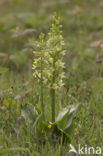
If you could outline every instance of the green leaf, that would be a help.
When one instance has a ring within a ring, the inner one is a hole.
[[[72,106],[68,115],[67,119],[67,123],[65,129],[66,130],[70,127],[74,118],[79,107],[79,105],[75,105],[77,106]]]
[[[60,129],[64,130],[66,126],[68,113],[69,113],[69,109],[68,108],[64,108],[59,114],[56,119],[55,123],[57,124]]]
[[[74,106],[71,106],[71,108],[64,108],[59,114],[56,119],[55,124],[57,124],[58,128],[62,129],[63,130],[64,130],[70,127],[72,123],[72,121],[78,108],[78,105]]]
[[[68,112],[70,110],[68,108],[64,108],[59,114],[56,119],[56,123],[61,121]]]
[[[24,117],[25,120],[28,121],[30,122],[28,123],[33,123],[36,119],[38,115],[38,113],[36,109],[32,104],[29,104],[25,106],[21,113],[21,116]]]
[[[52,127],[52,133],[59,137],[61,139],[62,138],[63,143],[66,142],[70,143],[71,141],[70,135],[68,133],[61,129],[55,124],[53,124]]]

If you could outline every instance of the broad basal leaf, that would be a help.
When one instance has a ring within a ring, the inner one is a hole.
[[[74,106],[70,107],[72,108],[64,108],[59,114],[56,119],[55,124],[57,124],[58,128],[62,129],[63,130],[64,130],[70,127],[72,123],[72,121],[76,112],[78,108],[78,105]]]
[[[31,104],[27,104],[29,105],[25,106],[21,113],[21,117],[22,115],[26,121],[29,121],[29,123],[33,123],[36,119],[38,115],[38,113],[34,106]]]

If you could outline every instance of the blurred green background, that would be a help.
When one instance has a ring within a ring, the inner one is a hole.
[[[63,35],[65,39],[67,45],[67,49],[69,52],[67,61],[72,67],[75,71],[79,63],[80,67],[80,71],[82,71],[82,75],[84,69],[91,74],[91,70],[95,71],[97,67],[95,60],[97,56],[97,53],[101,52],[101,48],[103,32],[103,1],[101,0],[43,0],[0,0],[0,68],[3,67],[8,68],[9,70],[18,72],[31,70],[32,57],[32,53],[34,46],[29,43],[29,39],[33,37],[37,38],[41,31],[42,32],[46,33],[50,26],[52,19],[53,12],[57,12],[60,17],[61,15],[61,22],[63,25]],[[87,78],[90,75],[86,75]]]

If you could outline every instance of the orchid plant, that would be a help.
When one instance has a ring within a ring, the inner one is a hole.
[[[62,109],[59,113],[57,117],[55,117],[55,111],[56,97],[57,93],[61,90],[64,84],[65,72],[64,74],[65,65],[64,61],[63,61],[65,53],[64,45],[65,47],[65,45],[61,30],[62,26],[60,23],[60,18],[55,14],[53,18],[53,23],[48,34],[46,35],[45,36],[42,32],[39,37],[39,41],[35,41],[36,49],[34,52],[34,56],[33,64],[32,69],[33,67],[33,75],[38,84],[39,84],[40,88],[41,113],[38,113],[38,112],[34,106],[29,104],[22,111],[22,115],[25,119],[26,121],[28,120],[31,126],[30,130],[33,132],[33,136],[31,137],[32,139],[34,135],[34,131],[37,134],[35,134],[37,137],[38,133],[43,136],[46,134],[48,136],[55,136],[55,135],[60,138],[66,139],[70,144],[70,137],[67,132],[70,132],[71,126],[73,122],[71,121],[74,119],[78,106],[70,106]],[[44,89],[47,88],[50,90],[51,102],[51,109],[52,115],[51,113],[52,118],[51,121],[45,120],[45,114],[46,112],[44,102],[44,98],[45,94]]]
[[[65,63],[63,62],[63,58],[65,54],[64,46],[65,44],[63,38],[61,29],[62,27],[62,25],[60,25],[60,18],[55,14],[53,19],[53,23],[47,36],[45,40],[44,38],[44,34],[40,34],[39,40],[38,42],[36,41],[37,50],[34,52],[35,56],[33,64],[33,75],[37,81],[39,81],[41,88],[41,106],[43,115],[43,117],[45,113],[44,112],[43,93],[43,88],[48,86],[49,90],[50,88],[51,98],[51,102],[52,118],[52,122],[56,121],[55,120],[55,99],[56,91],[61,89],[63,85],[63,80],[65,77],[64,69],[65,67]]]

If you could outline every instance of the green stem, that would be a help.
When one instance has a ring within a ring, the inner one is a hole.
[[[53,89],[51,89],[51,103],[52,115],[52,122],[55,122],[55,90]]]
[[[44,120],[45,118],[44,108],[44,104],[43,91],[43,86],[41,82],[41,105],[43,117]]]
[[[54,69],[53,73],[52,77],[53,75],[52,79],[51,90],[51,103],[52,117],[52,122],[55,122],[55,89],[53,89],[53,85],[55,82],[55,58],[54,56],[53,65],[53,69]]]
[[[44,101],[43,88],[43,80],[42,69],[43,71],[42,66],[42,56],[41,58],[41,106],[43,117],[44,121],[45,120],[45,116],[44,109],[45,111],[44,105]]]

